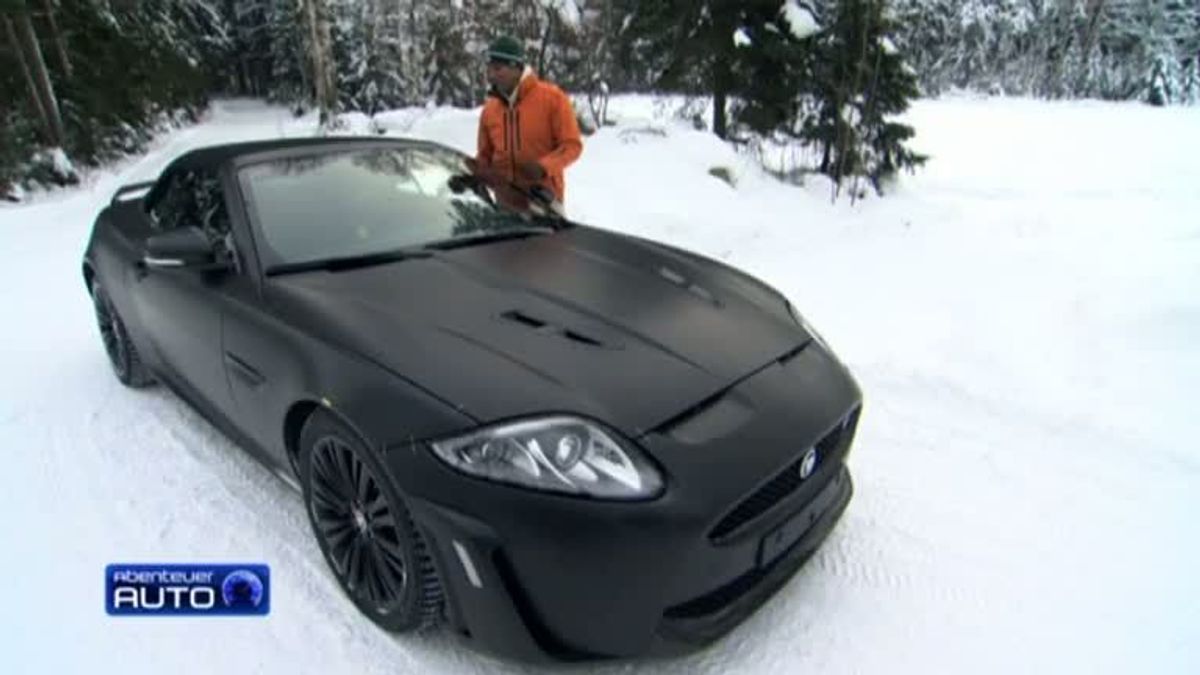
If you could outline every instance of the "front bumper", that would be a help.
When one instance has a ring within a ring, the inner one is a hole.
[[[861,399],[856,384],[830,354],[812,346],[785,363],[774,364],[737,385],[716,402],[638,440],[664,466],[668,488],[659,499],[643,502],[608,502],[532,491],[465,477],[444,466],[423,447],[392,448],[387,458],[408,499],[413,516],[431,545],[447,594],[447,619],[453,630],[486,650],[525,660],[574,660],[682,653],[706,645],[735,627],[785,583],[830,532],[850,500],[854,488],[844,461],[854,434]],[[821,459],[812,475],[801,481],[796,470],[804,450],[816,446]]]

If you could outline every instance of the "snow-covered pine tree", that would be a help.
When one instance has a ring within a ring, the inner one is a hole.
[[[225,0],[221,10],[229,27],[230,53],[224,67],[225,79],[224,88],[232,94],[269,97],[271,54],[268,29],[270,0]]]
[[[1115,50],[1128,59],[1121,70],[1128,86],[1138,98],[1154,105],[1162,105],[1181,102],[1187,60],[1194,58],[1200,48],[1200,4],[1192,0],[1115,0],[1112,6],[1112,20],[1108,26],[1114,33]]]
[[[402,43],[397,34],[402,19],[401,3],[394,0],[370,0],[368,4],[366,35],[369,43],[369,57],[368,66],[363,76],[364,88],[362,96],[364,113],[373,114],[383,109],[399,107],[410,104],[415,99],[413,89],[405,80],[402,71],[403,62]]]
[[[845,177],[866,176],[878,189],[889,174],[922,164],[924,158],[905,147],[913,129],[893,120],[917,94],[915,77],[890,39],[895,24],[884,16],[882,0],[829,0],[802,5],[796,1],[669,0],[649,5],[635,3],[617,4],[628,16],[619,56],[622,65],[648,71],[657,87],[693,95],[704,94],[713,97],[713,132],[736,142],[793,137],[815,146],[821,156],[820,169],[840,183]]]
[[[865,62],[869,69],[869,83],[863,93],[860,128],[860,134],[865,143],[864,166],[865,174],[877,191],[882,191],[883,183],[902,170],[910,171],[924,164],[928,157],[912,150],[907,144],[916,134],[911,126],[898,122],[895,118],[907,110],[911,101],[919,96],[915,74],[904,60],[894,43],[893,37],[896,31],[895,19],[887,11],[885,3],[881,0],[868,5],[871,21],[869,33],[875,33],[869,40]]]
[[[735,62],[757,49],[753,44],[739,45],[734,42],[734,36],[743,22],[743,16],[751,9],[757,12],[778,11],[780,4],[778,0],[754,0],[745,3],[728,0],[666,0],[654,3],[640,3],[629,0],[618,0],[617,7],[627,15],[622,56],[626,63],[643,71],[652,86],[691,95],[710,96],[712,100],[712,130],[721,139],[728,137],[728,104],[738,85],[734,72]]]
[[[615,68],[615,44],[621,27],[618,21],[613,0],[579,0],[578,7],[580,16],[577,32],[580,55],[577,74],[584,90],[594,95],[599,93],[600,83],[610,86],[614,82]]]
[[[801,135],[821,149],[820,171],[830,176],[840,187],[846,179],[861,176],[868,178],[878,192],[884,181],[901,169],[911,169],[923,164],[926,158],[905,146],[915,133],[911,127],[895,121],[894,116],[903,112],[918,94],[915,76],[905,63],[890,37],[894,30],[893,19],[886,15],[882,0],[841,0],[834,5],[825,7],[828,27],[816,40],[811,90],[817,102],[817,113],[806,121]]]
[[[959,31],[961,25],[958,19],[958,0],[896,0],[893,6],[899,28],[895,42],[919,77],[921,89],[926,95],[937,95],[951,85],[954,75],[955,51],[960,40]]]
[[[374,31],[370,21],[370,2],[366,0],[325,0],[330,19],[330,37],[339,109],[375,113],[374,109],[368,110],[367,91],[371,68]]]
[[[470,13],[470,8],[451,1],[444,0],[428,8],[425,18],[426,28],[417,62],[422,66],[422,95],[427,102],[464,106],[476,105],[483,97],[482,76],[484,42],[477,36],[472,34],[472,28],[486,28],[476,23]]]
[[[23,0],[7,0],[2,17],[8,38],[20,63],[32,96],[37,102],[36,109],[42,123],[43,138],[49,145],[61,147],[65,145],[66,138],[58,95],[44,56],[41,42],[33,24],[30,9]]]
[[[297,113],[315,102],[312,66],[308,45],[305,16],[301,3],[296,0],[265,0],[265,20],[262,39],[266,46],[264,58],[270,76],[264,86],[268,100],[290,104]]]
[[[739,16],[736,30],[730,37],[734,44],[736,57],[733,61],[734,86],[730,108],[732,123],[731,139],[738,142],[750,142],[754,137],[785,136],[793,139],[800,138],[801,125],[811,105],[810,88],[815,76],[814,67],[817,28],[810,12],[795,3],[790,11],[784,11],[789,3],[764,3],[747,7]]]
[[[402,61],[401,41],[397,39],[397,29],[402,23],[402,9],[419,10],[414,2],[399,3],[393,0],[335,0],[331,3],[334,58],[337,65],[338,98],[343,109],[363,112],[370,115],[385,109],[406,105],[415,99],[415,87],[411,82],[407,88],[401,72]]]
[[[1074,55],[1075,59],[1071,75],[1073,79],[1069,88],[1071,95],[1088,97],[1097,95],[1097,88],[1101,75],[1101,60],[1098,46],[1102,21],[1108,0],[1086,0],[1082,4],[1083,14],[1079,46]]]
[[[897,42],[918,73],[923,90],[933,94],[949,86],[1048,97],[1098,96],[1119,99],[1160,100],[1165,103],[1182,101],[1188,64],[1200,47],[1200,3],[1191,0],[894,0],[898,25]]]
[[[0,199],[16,199],[17,187],[24,177],[24,165],[41,141],[39,136],[44,118],[36,86],[16,36],[16,32],[9,13],[0,10],[0,101],[5,102],[0,107]]]
[[[1200,100],[1200,55],[1192,55],[1187,61],[1183,69],[1183,74],[1181,86],[1181,93],[1179,102],[1188,105],[1196,105]]]
[[[63,156],[45,152],[48,145],[61,145],[71,163],[89,164],[141,149],[154,132],[181,115],[192,118],[202,108],[223,60],[227,60],[227,25],[211,0],[147,0],[135,3],[116,3],[75,0],[3,0],[0,11],[13,30],[0,54],[4,101],[23,102],[22,108],[3,111],[5,151],[0,154],[0,175],[13,182],[52,182],[69,178],[69,172],[55,171],[68,165]],[[52,111],[57,107],[62,130],[39,138],[29,132],[38,128],[36,121],[48,119],[40,110]],[[30,51],[20,45],[35,41],[42,53],[41,64],[20,62]],[[25,95],[24,71],[35,84],[36,97]],[[12,22],[31,10],[37,14],[36,20]]]
[[[230,25],[217,0],[181,0],[168,4],[169,27],[173,30],[171,40],[177,47],[177,53],[191,65],[199,70],[209,80],[204,83],[208,89],[217,88],[223,76],[227,75],[227,66],[231,61],[234,41]]]

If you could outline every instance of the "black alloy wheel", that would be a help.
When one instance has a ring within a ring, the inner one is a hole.
[[[130,339],[124,324],[104,289],[97,280],[93,285],[92,290],[93,304],[98,327],[104,347],[116,376],[121,383],[134,388],[141,388],[152,384],[154,379],[142,363],[135,347]]]
[[[306,509],[321,550],[342,587],[362,612],[386,630],[401,632],[433,625],[441,615],[443,591],[429,553],[400,496],[385,478],[376,461],[354,432],[327,411],[316,410],[301,432],[303,478]]]

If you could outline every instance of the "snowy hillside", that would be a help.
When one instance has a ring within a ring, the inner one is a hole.
[[[701,654],[663,662],[575,667],[572,671],[683,673],[1200,672],[1200,414],[1200,118],[1193,109],[1117,104],[958,99],[919,102],[908,117],[917,130],[916,147],[933,159],[887,198],[831,204],[826,183],[790,187],[767,178],[713,137],[656,117],[651,99],[623,98],[612,105],[619,124],[587,139],[582,160],[568,171],[567,208],[577,220],[690,248],[743,268],[781,289],[820,330],[859,379],[867,401],[850,463],[859,491],[825,546],[772,601],[724,640]],[[223,100],[202,124],[165,137],[148,156],[87,179],[84,188],[40,195],[28,206],[0,207],[0,306],[4,308],[0,434],[8,441],[0,481],[0,576],[8,584],[0,626],[0,672],[522,673],[523,667],[470,651],[445,634],[394,637],[360,618],[323,564],[298,496],[167,391],[124,389],[109,372],[78,267],[92,218],[119,185],[146,179],[187,148],[217,142],[310,133],[316,122],[255,103]],[[102,569],[115,561],[262,561],[273,568],[272,612],[266,619],[121,619],[104,615]],[[477,112],[442,109],[393,111],[377,119],[390,133],[426,137],[473,151]],[[715,165],[734,170],[736,188],[708,174]]]

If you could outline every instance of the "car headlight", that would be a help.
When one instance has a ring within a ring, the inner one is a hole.
[[[642,452],[619,442],[608,432],[591,422],[573,416],[555,416],[496,425],[462,436],[433,442],[431,446],[437,457],[459,471],[479,477],[541,490],[590,496],[607,499],[647,499],[658,495],[664,486],[660,472]]]

